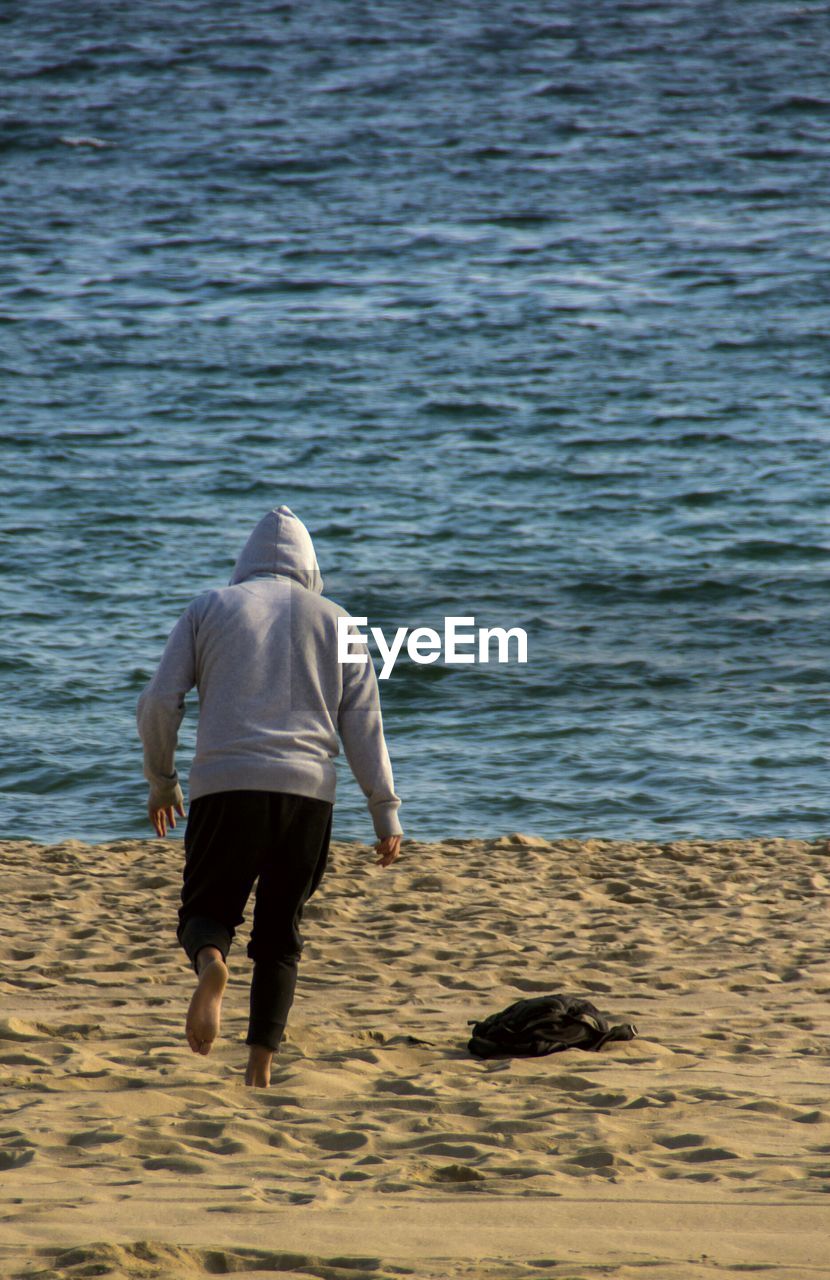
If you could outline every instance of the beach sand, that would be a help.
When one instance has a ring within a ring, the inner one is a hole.
[[[830,849],[826,840],[621,841],[552,839],[516,834],[493,840],[404,841],[400,863],[380,870],[368,846],[335,841],[324,884],[305,911],[306,948],[288,1034],[267,1090],[244,1088],[249,961],[243,925],[232,950],[221,1037],[209,1057],[194,1056],[184,1039],[184,1019],[194,978],[174,936],[183,853],[180,841],[129,840],[99,845],[1,842],[3,941],[0,1065],[4,1110],[0,1148],[1,1276],[191,1278],[230,1272],[346,1280],[605,1277],[714,1278],[759,1271],[777,1280],[830,1276],[830,1083],[828,919]],[[467,1054],[468,1020],[545,991],[582,994],[617,1021],[634,1021],[641,1035],[593,1054],[575,1050],[534,1060],[477,1061]]]

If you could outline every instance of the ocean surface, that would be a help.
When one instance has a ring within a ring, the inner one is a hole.
[[[830,411],[830,4],[776,0],[435,3],[431,0],[53,3],[9,0],[0,11],[0,542],[0,834],[48,840],[149,835],[134,706],[182,609],[199,591],[224,582],[251,527],[270,507],[287,502],[312,530],[328,596],[380,627],[439,625],[447,613],[528,631],[528,664],[420,666],[403,658],[380,689],[404,827],[413,839],[505,833],[652,838],[830,834]],[[363,797],[341,758],[335,837],[372,839]],[[178,765],[185,776],[195,737],[195,692],[182,731]]]

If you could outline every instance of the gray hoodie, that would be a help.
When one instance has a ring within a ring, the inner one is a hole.
[[[169,636],[158,669],[138,701],[137,722],[144,749],[144,774],[150,784],[150,801],[156,808],[176,803],[182,797],[174,762],[178,730],[185,712],[185,694],[196,685],[200,704],[196,746],[189,779],[190,800],[217,791],[247,789],[282,791],[334,801],[336,785],[334,758],[339,752],[338,735],[352,771],[366,797],[375,832],[380,838],[401,832],[391,766],[384,738],[377,680],[371,656],[365,664],[337,661],[337,619],[349,613],[322,595],[323,583],[309,531],[286,505],[267,513],[255,528],[237,560],[229,586],[204,592],[189,605]],[[351,651],[368,653],[367,646],[352,639]]]

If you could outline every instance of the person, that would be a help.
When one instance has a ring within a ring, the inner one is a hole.
[[[293,999],[303,941],[299,929],[304,905],[319,886],[327,863],[336,785],[335,759],[342,744],[349,766],[364,793],[376,835],[376,863],[386,869],[399,858],[402,831],[390,760],[385,742],[376,673],[361,631],[349,624],[351,654],[367,656],[365,662],[338,661],[338,618],[351,616],[326,596],[310,532],[285,504],[268,512],[257,524],[238,557],[228,586],[207,590],[189,604],[171,632],[157,670],[137,701],[137,724],[144,751],[144,775],[149,784],[148,816],[160,838],[186,816],[185,851],[177,936],[198,977],[186,1018],[186,1037],[193,1053],[208,1054],[219,1032],[229,949],[256,879],[252,929],[246,953],[254,961],[250,989],[246,1085],[268,1086],[273,1055],[280,1045]],[[200,699],[196,746],[189,777],[190,806],[187,816],[175,761],[178,731],[185,711],[185,696],[195,685]]]

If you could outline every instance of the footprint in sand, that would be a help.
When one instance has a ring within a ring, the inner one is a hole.
[[[35,1155],[35,1151],[26,1136],[18,1130],[11,1129],[0,1131],[0,1172],[11,1169],[18,1168],[32,1161]]]
[[[92,1147],[117,1142],[123,1140],[125,1136],[123,1133],[113,1130],[98,1128],[71,1134],[67,1140],[69,1146]]]
[[[189,1120],[182,1123],[179,1127],[181,1133],[204,1138],[218,1138],[223,1136],[226,1126],[226,1121],[214,1121],[213,1120]]]
[[[0,1151],[0,1172],[20,1167],[31,1162],[34,1158],[35,1152],[31,1147],[27,1149]]]
[[[0,1020],[0,1040],[23,1041],[41,1038],[43,1033],[37,1026],[18,1018],[10,1017]]]
[[[601,1170],[610,1168],[614,1165],[617,1158],[612,1151],[603,1147],[583,1148],[569,1158],[569,1163],[585,1169]]]
[[[48,1067],[50,1064],[48,1059],[22,1050],[14,1050],[0,1053],[0,1065],[9,1066]]]
[[[458,1164],[451,1164],[434,1170],[430,1176],[433,1181],[441,1183],[459,1183],[480,1182],[485,1180],[483,1175],[469,1166]]]
[[[668,1134],[656,1137],[655,1142],[659,1145],[671,1150],[680,1150],[686,1148],[693,1148],[702,1146],[708,1139],[703,1135],[692,1133],[684,1133],[682,1134]]]
[[[342,1152],[353,1151],[359,1149],[367,1144],[368,1139],[365,1134],[353,1131],[346,1131],[340,1132],[330,1131],[318,1134],[315,1138],[316,1145],[324,1150]]]
[[[688,1163],[707,1163],[712,1161],[733,1160],[738,1158],[738,1154],[733,1151],[719,1147],[700,1147],[691,1150],[678,1152],[678,1158]]]
[[[199,1174],[207,1172],[207,1166],[196,1160],[189,1157],[170,1155],[145,1159],[142,1163],[144,1168],[149,1171],[164,1170],[186,1174]]]

